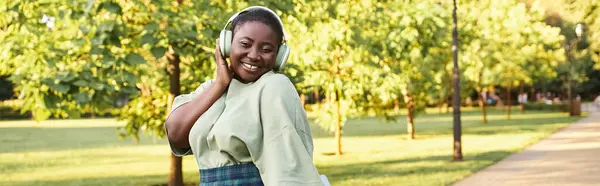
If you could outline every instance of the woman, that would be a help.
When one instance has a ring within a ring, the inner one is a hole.
[[[175,98],[172,110],[166,121],[166,127],[169,143],[174,154],[180,156],[193,154],[200,169],[200,185],[323,185],[312,161],[313,143],[307,118],[295,88],[287,77],[272,71],[282,69],[289,51],[285,43],[285,33],[279,17],[269,9],[262,7],[251,7],[233,16],[226,25],[232,23],[229,33],[225,28],[218,41],[216,50],[217,74],[216,79],[205,82],[192,93],[181,95]],[[223,57],[229,57],[230,62],[229,66]]]

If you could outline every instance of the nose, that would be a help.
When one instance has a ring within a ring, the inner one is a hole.
[[[257,61],[261,59],[260,58],[259,52],[257,48],[252,48],[249,52],[247,56],[247,57],[253,61]]]

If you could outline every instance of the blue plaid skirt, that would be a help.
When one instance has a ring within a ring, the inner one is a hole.
[[[213,168],[207,169],[200,169],[200,186],[264,186],[259,171],[255,165],[251,163],[247,164],[240,164],[236,165]]]

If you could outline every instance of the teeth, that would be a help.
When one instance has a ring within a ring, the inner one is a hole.
[[[250,70],[255,70],[259,67],[245,63],[242,63],[243,66]]]

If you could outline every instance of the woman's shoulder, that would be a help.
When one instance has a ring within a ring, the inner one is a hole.
[[[286,92],[291,91],[296,92],[295,86],[293,84],[290,79],[286,75],[278,73],[270,72],[265,74],[259,79],[259,84],[265,89],[269,90],[273,89],[278,90],[283,90],[283,92]]]
[[[272,72],[267,72],[269,73],[265,73],[259,80],[262,85],[293,85],[290,79],[286,75],[278,73]]]

